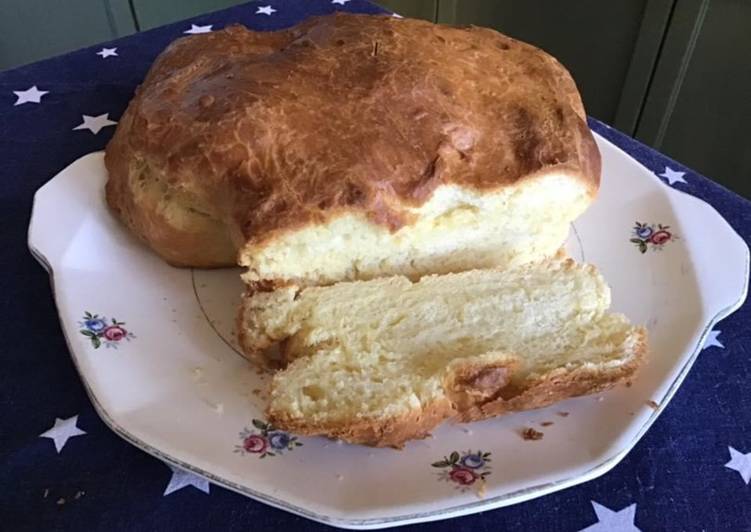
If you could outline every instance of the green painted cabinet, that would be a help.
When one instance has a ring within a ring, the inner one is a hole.
[[[751,199],[751,128],[751,2],[743,0],[678,0],[637,129],[637,138]]]
[[[127,0],[79,0],[61,1],[39,0],[0,0],[0,70],[6,69],[132,33],[137,30]]]

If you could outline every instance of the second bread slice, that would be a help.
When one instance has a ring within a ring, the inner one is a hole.
[[[275,426],[302,434],[323,434],[355,443],[398,446],[410,439],[422,437],[447,417],[468,421],[520,410],[540,407],[565,398],[595,392],[631,377],[646,352],[646,332],[631,325],[623,315],[609,313],[610,290],[594,267],[567,261],[552,261],[508,271],[484,270],[423,278],[419,283],[398,277],[299,290],[293,287],[246,297],[240,319],[243,348],[258,360],[265,360],[261,352],[271,344],[282,343],[283,362],[292,362],[273,378],[268,416]]]

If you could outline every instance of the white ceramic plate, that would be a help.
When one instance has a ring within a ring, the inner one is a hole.
[[[140,243],[107,210],[102,194],[106,177],[102,153],[92,153],[73,163],[37,192],[29,235],[30,248],[53,277],[56,304],[73,359],[101,418],[118,434],[147,452],[226,487],[269,504],[321,522],[348,528],[376,528],[457,516],[513,504],[595,478],[615,466],[649,428],[683,380],[714,323],[742,305],[747,291],[749,248],[710,205],[667,186],[614,145],[598,137],[604,165],[602,188],[597,201],[575,225],[568,247],[573,256],[596,264],[612,286],[614,308],[649,328],[652,357],[632,385],[597,396],[572,399],[545,409],[467,425],[443,425],[430,439],[409,443],[403,451],[350,446],[319,438],[293,438],[262,425],[263,399],[252,392],[263,387],[263,379],[237,354],[232,331],[235,309],[242,289],[237,270],[194,271],[169,267]],[[524,441],[518,431],[529,426],[545,432],[541,441]]]

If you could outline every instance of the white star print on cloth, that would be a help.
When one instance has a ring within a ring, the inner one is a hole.
[[[49,93],[49,91],[42,91],[38,89],[36,85],[24,91],[13,91],[17,98],[17,99],[13,106],[21,105],[27,103],[40,103],[42,96]]]
[[[674,185],[676,183],[682,183],[686,184],[687,182],[684,178],[685,172],[680,171],[676,171],[666,166],[664,172],[657,175],[666,179],[670,185]]]
[[[198,34],[211,32],[213,25],[199,26],[191,23],[191,28],[183,32],[185,34]]]
[[[209,493],[210,486],[209,481],[185,470],[180,469],[169,464],[167,464],[172,471],[172,476],[164,492],[164,496],[168,495],[185,487],[192,486],[205,493]]]
[[[83,122],[72,129],[75,130],[80,130],[87,129],[96,135],[103,128],[117,124],[117,122],[113,121],[108,118],[108,113],[96,116],[82,115]]]
[[[87,433],[76,426],[78,415],[65,419],[56,418],[54,426],[48,430],[39,435],[40,437],[53,439],[57,453],[60,453],[67,442],[69,438],[85,434]]]
[[[95,54],[100,56],[103,58],[118,56],[117,52],[117,48],[113,48],[104,48]]]
[[[619,511],[614,511],[593,501],[590,501],[598,518],[598,522],[583,529],[579,532],[641,532],[634,524],[636,508],[635,503]]]
[[[725,467],[735,470],[739,473],[746,484],[748,485],[751,480],[751,452],[744,454],[729,446],[728,448],[731,456],[731,460],[725,464]]]
[[[351,0],[331,0],[332,5],[333,4],[336,4],[344,6],[346,3],[350,1]]]
[[[269,5],[265,6],[259,6],[255,14],[260,14],[271,15],[275,12],[278,11],[271,6],[272,5]]]
[[[721,334],[721,330],[711,330],[708,334],[703,345],[702,350],[706,349],[710,347],[718,347],[724,349],[724,344],[719,341],[717,337]]]

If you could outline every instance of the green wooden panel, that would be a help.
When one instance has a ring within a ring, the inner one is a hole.
[[[578,85],[588,113],[608,123],[614,123],[624,85],[641,28],[648,0],[583,0],[571,1],[549,0],[510,0],[498,1],[476,0],[440,0],[437,20],[444,22],[488,26],[514,37],[541,47],[556,57],[570,70]]]
[[[634,136],[645,99],[651,82],[662,45],[676,0],[648,0],[642,19],[640,29],[621,93],[614,122],[615,127],[622,131]]]
[[[435,22],[438,8],[438,0],[376,0],[375,2],[383,7],[401,15],[405,17],[419,18]]]
[[[20,65],[132,33],[136,29],[126,0],[84,0],[66,1],[32,0],[0,0],[0,70]]]
[[[132,0],[133,7],[140,30],[145,30],[201,14],[226,8],[242,3],[247,0]]]
[[[751,2],[727,0],[678,0],[671,24],[637,132],[637,137],[678,160],[746,196],[751,198],[751,152],[748,148],[751,110]]]

